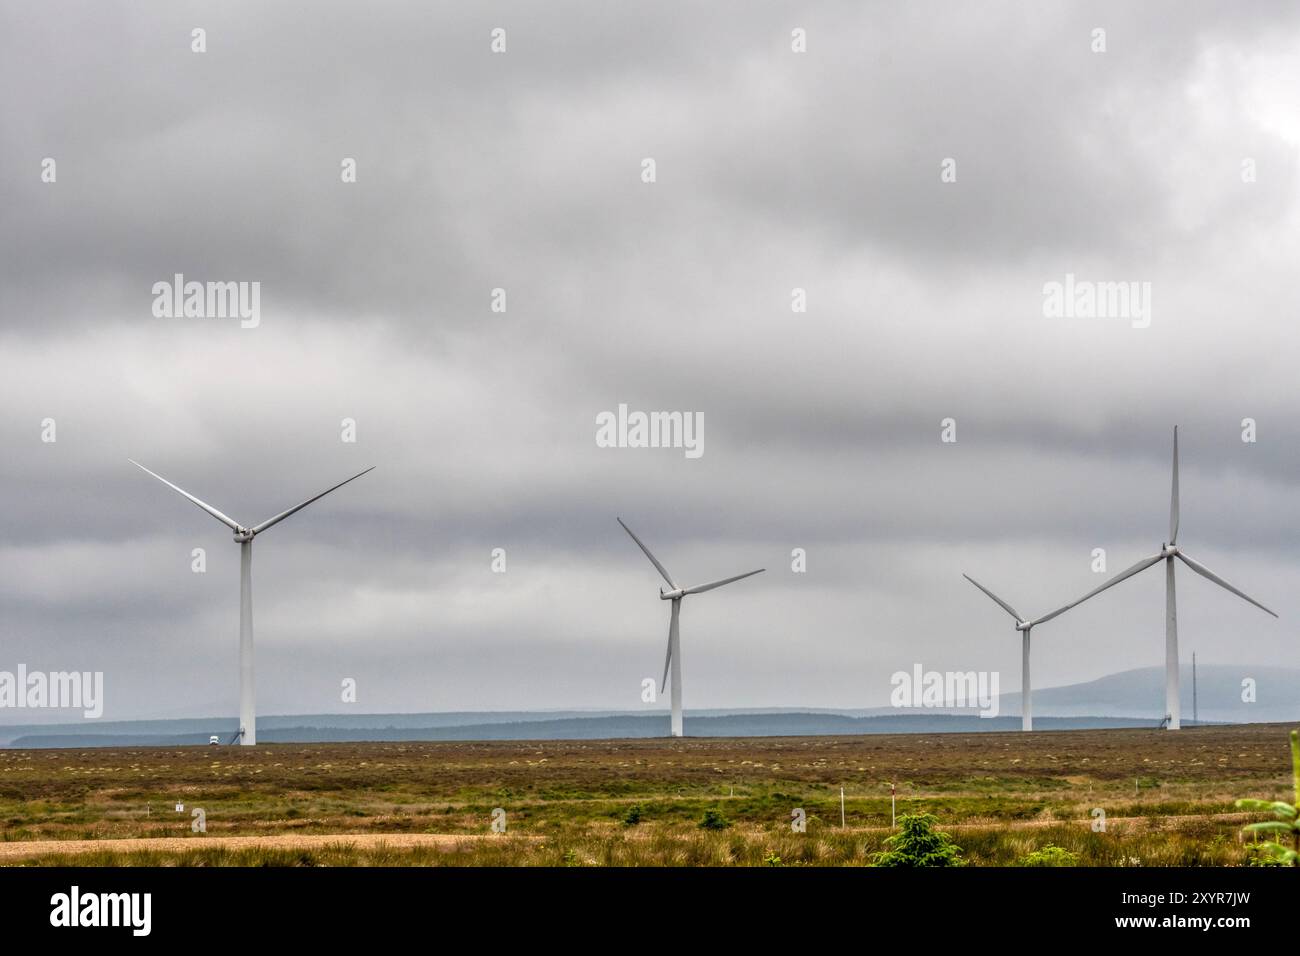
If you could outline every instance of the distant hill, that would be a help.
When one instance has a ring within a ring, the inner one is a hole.
[[[1300,669],[1200,664],[1197,668],[1197,710],[1202,722],[1276,722],[1300,719]],[[1061,716],[1100,714],[1161,720],[1165,709],[1165,675],[1163,667],[1149,667],[1116,673],[1090,682],[1034,690],[1034,713]],[[1185,723],[1191,719],[1193,710],[1192,670],[1190,662],[1180,669],[1182,717]],[[1002,694],[1002,713],[1020,713],[1020,692]],[[1256,701],[1251,703],[1242,702],[1242,681],[1248,678],[1255,680]]]
[[[666,737],[669,732],[668,714],[624,715],[416,727],[374,727],[302,726],[265,729],[259,724],[258,743],[319,743],[328,742],[611,739]],[[1020,717],[987,718],[942,714],[892,714],[885,716],[855,716],[819,713],[787,712],[684,717],[684,730],[689,737],[740,737],[939,733],[959,733],[1019,730]],[[68,748],[201,745],[208,743],[208,733],[135,733],[129,729],[97,734],[81,726],[52,733],[53,727],[12,739],[9,748]],[[1050,730],[1156,726],[1151,720],[1089,717],[1053,718],[1035,718],[1035,729]],[[235,726],[234,721],[211,721],[209,727],[223,724],[222,743],[228,742]]]
[[[383,714],[274,715],[258,718],[258,738],[264,742],[432,741],[631,738],[667,736],[669,719],[666,712],[541,711]],[[930,710],[777,708],[687,711],[684,729],[689,736],[721,737],[1010,731],[1019,730],[1020,694],[1001,694],[999,717],[982,719],[972,713]],[[1157,726],[1164,714],[1164,669],[1154,667],[1121,672],[1090,682],[1038,690],[1034,694],[1036,731]],[[201,745],[215,734],[228,743],[239,725],[234,717],[0,726],[0,745],[15,748],[69,748]],[[1300,669],[1198,666],[1198,707],[1200,722],[1274,722],[1300,720]],[[1191,724],[1191,666],[1183,674],[1183,720]],[[1243,678],[1255,680],[1256,703],[1241,702]]]

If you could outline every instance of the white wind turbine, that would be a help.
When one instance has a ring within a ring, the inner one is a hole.
[[[1277,614],[1230,584],[1203,565],[1187,556],[1176,544],[1179,527],[1179,497],[1178,432],[1175,426],[1174,433],[1169,542],[1163,544],[1159,553],[1143,559],[1063,609],[1066,610],[1164,560],[1166,575],[1166,706],[1169,730],[1180,730],[1180,697],[1177,634],[1177,623],[1174,558],[1178,559],[1194,571],[1276,618]]]
[[[250,746],[256,744],[254,664],[251,577],[252,545],[255,536],[340,487],[373,470],[373,466],[311,498],[252,527],[244,527],[221,512],[133,460],[127,460],[134,465],[169,487],[230,528],[241,549],[240,608],[240,740],[243,745]]]
[[[665,568],[638,537],[618,518],[618,522],[645,554],[671,588],[667,593],[660,587],[660,599],[672,601],[668,643],[663,680],[661,684],[661,694],[667,681],[670,665],[672,674],[671,713],[671,736],[682,737],[683,731],[681,684],[681,658],[679,636],[679,619],[682,600],[685,596],[705,592],[759,573],[766,569],[759,569],[735,576],[705,584],[682,588],[675,583]]]
[[[1032,731],[1032,713],[1030,661],[1031,631],[1037,625],[1048,621],[1069,609],[1069,606],[1061,608],[1041,617],[1031,620],[1025,619],[1018,611],[987,588],[968,575],[962,574],[965,578],[1010,614],[1016,622],[1016,630],[1022,632],[1022,731]]]

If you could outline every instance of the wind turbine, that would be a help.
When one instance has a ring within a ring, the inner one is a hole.
[[[1032,731],[1032,712],[1030,664],[1031,630],[1037,625],[1052,619],[1065,611],[1068,607],[1061,608],[1041,617],[1031,620],[1025,619],[1020,613],[990,590],[968,575],[962,574],[966,579],[1010,614],[1016,622],[1016,630],[1022,632],[1022,731]]]
[[[252,603],[251,580],[252,545],[255,536],[340,487],[373,470],[373,466],[295,506],[251,527],[243,526],[216,509],[135,461],[128,458],[129,462],[160,481],[227,526],[234,532],[234,541],[240,545],[241,557],[240,600],[240,722],[239,737],[242,745],[249,746],[256,744]]]
[[[1277,614],[1224,580],[1205,566],[1186,555],[1177,544],[1179,525],[1179,492],[1178,431],[1175,425],[1174,434],[1169,541],[1162,545],[1159,553],[1139,561],[1062,610],[1072,608],[1111,587],[1162,561],[1165,565],[1166,591],[1166,706],[1169,730],[1180,729],[1180,691],[1178,658],[1175,574],[1175,557],[1192,570],[1276,618]]]
[[[663,680],[661,684],[661,694],[666,686],[670,664],[672,673],[671,716],[671,735],[680,738],[683,734],[681,687],[681,658],[679,636],[679,619],[682,600],[685,596],[705,592],[759,573],[766,569],[761,569],[705,584],[682,588],[675,583],[665,568],[628,526],[618,517],[618,522],[644,553],[672,589],[666,592],[660,587],[660,599],[672,601],[668,643]]]

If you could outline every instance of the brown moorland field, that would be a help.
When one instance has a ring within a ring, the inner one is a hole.
[[[254,748],[218,747],[0,751],[0,864],[157,865],[865,865],[890,834],[890,781],[898,785],[898,813],[929,812],[950,832],[970,865],[1015,865],[1049,844],[1064,849],[1067,861],[1087,866],[1244,865],[1255,859],[1239,828],[1263,816],[1235,811],[1235,798],[1292,799],[1287,724],[1189,728],[1173,733],[1152,729],[969,734],[727,739],[270,744]],[[791,829],[795,809],[806,812],[806,833]],[[192,832],[194,809],[202,809],[207,832]],[[490,830],[497,809],[504,811],[505,834]],[[1096,810],[1104,812],[1105,831],[1095,829]],[[844,788],[845,827],[840,822],[840,787]]]

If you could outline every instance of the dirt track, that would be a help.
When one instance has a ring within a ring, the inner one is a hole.
[[[494,838],[489,836],[448,834],[304,834],[253,836],[224,836],[181,838],[125,838],[121,839],[17,841],[0,844],[0,862],[53,854],[107,851],[121,852],[152,851],[172,853],[215,847],[233,850],[250,849],[310,849],[333,845],[351,844],[359,848],[372,848],[383,844],[396,848],[429,847],[451,850],[459,843]]]

